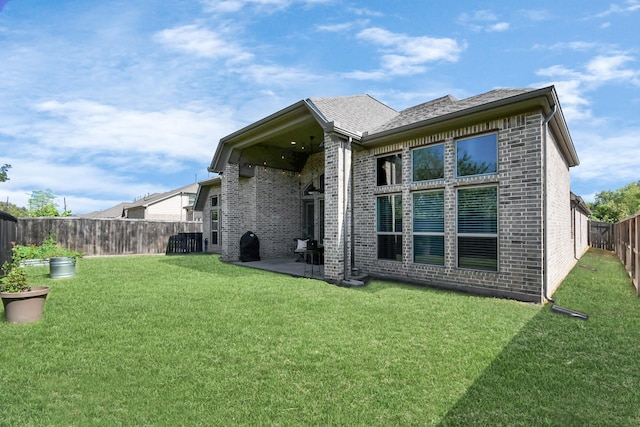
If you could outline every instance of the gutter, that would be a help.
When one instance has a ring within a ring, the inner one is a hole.
[[[555,303],[554,299],[548,295],[548,265],[549,265],[547,249],[548,235],[548,223],[549,217],[547,197],[548,193],[547,172],[548,163],[547,154],[547,142],[548,124],[549,122],[557,112],[557,104],[554,104],[551,112],[543,121],[543,136],[542,140],[543,158],[543,201],[544,205],[543,210],[543,253],[544,257],[543,262],[543,296],[548,302]]]

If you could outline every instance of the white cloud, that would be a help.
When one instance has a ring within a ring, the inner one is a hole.
[[[611,4],[607,10],[597,14],[593,17],[601,18],[617,14],[630,14],[635,12],[640,11],[640,1],[636,0],[627,0],[620,4]]]
[[[580,157],[580,166],[572,171],[572,176],[584,180],[597,181],[600,188],[605,188],[609,185],[621,182],[630,182],[638,180],[637,160],[640,156],[640,128],[631,127],[620,131],[608,129],[606,134],[596,130],[592,131],[586,131],[574,133],[573,138]],[[622,157],[619,153],[625,153]]]
[[[152,164],[157,168],[172,167],[182,159],[201,160],[204,152],[210,155],[212,144],[235,128],[231,111],[224,109],[171,109],[156,111],[144,111],[120,109],[86,100],[78,100],[69,102],[49,101],[40,103],[35,107],[44,119],[35,125],[32,132],[39,142],[40,147],[51,149],[73,149],[82,157],[100,156],[104,158],[111,158],[114,163],[123,163],[118,167],[137,168],[141,165]]]
[[[200,0],[207,12],[218,13],[233,13],[238,12],[244,8],[249,7],[253,7],[263,12],[272,12],[290,7],[294,4],[312,5],[326,3],[333,1],[334,0]]]
[[[579,52],[610,52],[615,50],[615,46],[611,44],[598,42],[573,41],[571,42],[558,42],[550,45],[538,44],[533,45],[533,49],[538,50],[545,50],[556,51],[567,50]]]
[[[640,70],[625,66],[634,59],[628,55],[618,54],[608,56],[600,55],[593,58],[586,63],[582,69],[572,69],[559,65],[552,66],[538,70],[536,74],[550,79],[549,84],[554,84],[558,87],[558,91],[563,103],[563,111],[568,120],[594,120],[589,108],[590,104],[587,94],[603,85],[615,83],[622,84],[631,84],[640,87]]]
[[[324,32],[343,32],[351,30],[355,28],[360,28],[367,25],[370,22],[367,20],[360,20],[356,21],[348,22],[332,24],[316,25],[316,30]]]
[[[196,25],[192,24],[164,30],[156,33],[155,39],[159,42],[174,50],[180,51],[201,57],[215,59],[226,59],[232,62],[240,62],[247,61],[253,58],[252,54],[244,51],[242,47],[232,40],[228,39],[224,35]]]
[[[425,36],[414,37],[396,33],[380,28],[368,28],[358,33],[357,38],[377,45],[382,53],[381,60],[381,70],[351,72],[345,75],[352,78],[368,79],[380,78],[387,75],[409,75],[421,73],[427,70],[426,64],[439,61],[456,62],[459,58],[460,53],[464,50],[464,46],[459,45],[456,40],[449,38],[433,38]]]
[[[520,13],[528,19],[532,21],[545,21],[551,19],[551,14],[549,11],[540,9],[532,9],[528,10],[522,10]]]
[[[504,22],[500,22],[492,25],[490,25],[486,28],[487,32],[500,32],[507,31],[509,28],[509,23]]]
[[[498,32],[509,30],[509,23],[503,21],[497,22],[499,18],[492,10],[479,10],[472,13],[463,13],[457,17],[458,23],[467,27],[475,31]]]

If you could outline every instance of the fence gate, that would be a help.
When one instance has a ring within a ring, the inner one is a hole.
[[[606,222],[589,221],[589,246],[615,252],[614,224]]]
[[[0,211],[0,267],[7,261],[11,261],[12,251],[12,246],[11,242],[15,242],[17,239],[17,219],[10,214]]]
[[[195,253],[202,252],[202,232],[192,232],[190,233],[179,233],[179,234],[170,236],[166,252],[167,254],[188,253]]]

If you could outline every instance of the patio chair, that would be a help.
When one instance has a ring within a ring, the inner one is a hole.
[[[309,240],[310,239],[293,239],[295,243],[294,253],[298,255],[296,262],[304,262],[305,260],[305,255],[307,248],[307,244]]]

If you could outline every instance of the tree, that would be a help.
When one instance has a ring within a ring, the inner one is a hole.
[[[32,192],[28,201],[28,211],[30,217],[48,217],[71,216],[71,211],[65,209],[63,212],[59,212],[55,201],[57,197],[54,194],[49,188],[45,190],[35,190]]]
[[[21,217],[25,217],[29,216],[28,211],[25,207],[19,207],[16,205],[7,201],[0,204],[0,210],[1,210],[17,218]]]
[[[0,182],[4,182],[9,180],[8,173],[8,169],[12,168],[10,167],[12,166],[8,164],[4,164],[4,165],[0,167]]]
[[[598,221],[609,222],[617,222],[640,211],[640,180],[626,185],[622,188],[615,190],[606,190],[596,194],[594,203],[587,203],[592,212],[591,219]]]

